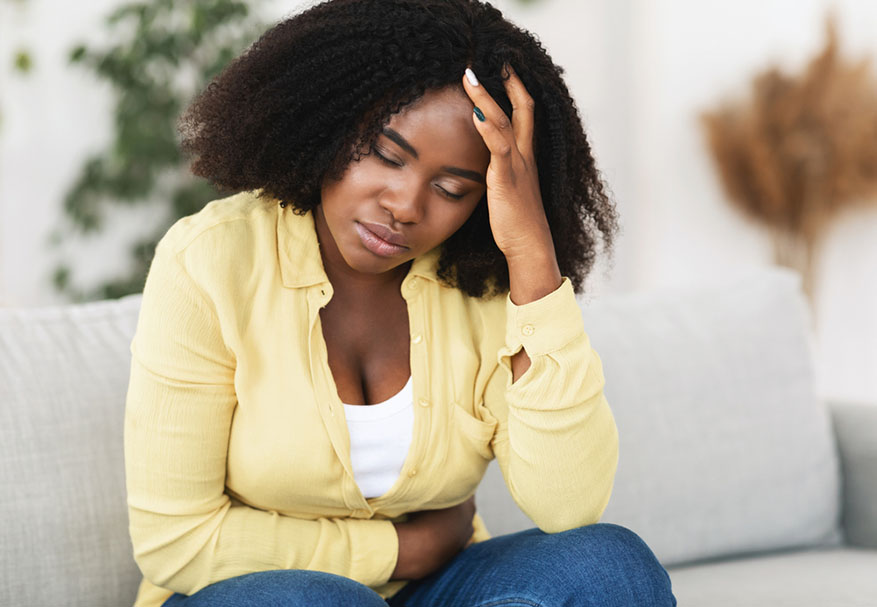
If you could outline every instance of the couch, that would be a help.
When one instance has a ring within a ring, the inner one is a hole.
[[[606,395],[620,431],[620,456],[613,494],[602,519],[635,530],[669,571],[680,607],[759,606],[830,607],[877,606],[877,403],[823,402],[816,395],[811,319],[797,273],[765,267],[709,284],[580,299],[585,327],[604,365]],[[122,431],[130,358],[129,344],[136,325],[140,294],[116,300],[28,309],[0,308],[0,547],[0,605],[118,607],[132,604],[140,578],[127,531]],[[494,536],[534,526],[511,500],[494,461],[478,491],[475,503]]]

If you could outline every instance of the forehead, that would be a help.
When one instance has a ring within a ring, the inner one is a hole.
[[[421,158],[435,155],[465,157],[471,162],[486,164],[489,159],[489,152],[472,121],[472,111],[474,106],[460,84],[439,89],[428,90],[421,98],[405,107],[398,113],[391,116],[388,126],[403,136],[417,151]]]

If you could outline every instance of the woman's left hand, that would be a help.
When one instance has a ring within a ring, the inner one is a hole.
[[[472,83],[469,77],[471,70],[463,76],[463,87],[477,108],[473,113],[473,121],[490,152],[491,157],[486,176],[488,212],[491,230],[497,246],[508,260],[522,259],[540,252],[554,254],[554,249],[549,226],[542,201],[533,147],[534,117],[534,102],[521,81],[510,65],[506,64],[509,76],[504,85],[513,109],[511,121],[482,85]],[[478,116],[479,109],[484,118],[483,122]]]

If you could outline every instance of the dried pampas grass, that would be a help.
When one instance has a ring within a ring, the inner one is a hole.
[[[700,117],[725,192],[734,205],[746,215],[767,227],[773,237],[776,263],[801,272],[804,291],[813,303],[814,261],[830,222],[839,211],[858,205],[877,203],[877,81],[872,74],[870,57],[851,64],[839,58],[836,20],[830,15],[826,20],[827,44],[800,75],[786,75],[774,66],[754,76],[750,98],[745,101],[726,103]]]

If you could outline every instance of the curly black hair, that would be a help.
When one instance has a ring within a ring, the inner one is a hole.
[[[596,258],[596,232],[601,233],[605,251],[610,255],[619,220],[596,166],[579,114],[562,77],[564,69],[554,64],[536,37],[506,20],[494,6],[477,0],[328,0],[279,22],[226,67],[193,102],[178,120],[183,152],[192,158],[191,170],[225,191],[261,190],[261,195],[303,214],[319,205],[322,181],[340,178],[349,164],[368,154],[390,117],[431,90],[459,84],[466,66],[471,66],[486,89],[510,118],[512,109],[503,85],[501,67],[507,61],[514,69],[535,101],[534,148],[543,202],[561,273],[569,278],[578,293]],[[485,195],[465,224],[442,244],[437,274],[442,281],[476,298],[509,292],[508,266],[490,231]]]

